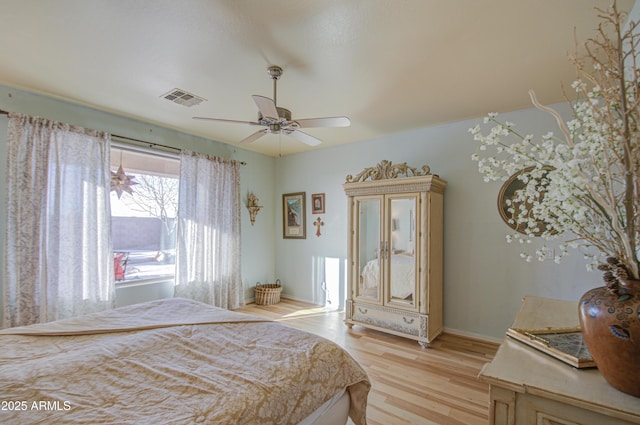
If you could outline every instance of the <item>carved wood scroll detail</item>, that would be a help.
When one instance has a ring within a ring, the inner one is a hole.
[[[407,177],[414,176],[420,176],[431,175],[430,166],[424,165],[419,169],[408,166],[407,163],[393,164],[387,160],[382,160],[380,163],[373,167],[366,168],[354,177],[350,174],[346,176],[346,183],[363,182],[368,179],[372,181],[397,178],[402,175]]]

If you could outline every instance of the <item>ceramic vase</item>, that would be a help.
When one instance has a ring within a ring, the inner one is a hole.
[[[585,342],[601,374],[610,385],[621,391],[640,398],[640,280],[627,280],[620,283],[618,289],[611,290],[604,286],[593,289],[587,292],[581,297],[579,305],[579,317]]]

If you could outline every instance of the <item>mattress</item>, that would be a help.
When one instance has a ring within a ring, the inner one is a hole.
[[[216,308],[190,300],[175,298],[140,304],[82,317],[0,331],[0,424],[54,423],[77,424],[121,423],[140,424],[298,424],[306,420],[317,421],[333,407],[344,406],[342,393],[348,395],[348,414],[356,425],[366,425],[366,402],[370,384],[366,373],[348,353],[336,344],[321,337],[253,316]]]

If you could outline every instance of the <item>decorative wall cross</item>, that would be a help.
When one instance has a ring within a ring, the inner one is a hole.
[[[318,238],[321,234],[320,229],[322,225],[323,227],[325,223],[322,221],[320,217],[318,217],[313,223],[314,227],[315,225],[317,229],[316,231],[316,235]]]

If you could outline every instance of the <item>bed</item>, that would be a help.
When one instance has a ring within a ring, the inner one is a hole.
[[[140,424],[289,424],[318,425],[345,423],[348,415],[356,425],[366,425],[366,402],[370,384],[365,372],[350,355],[336,344],[321,337],[254,316],[221,309],[190,300],[173,298],[134,305],[81,317],[23,327],[0,330],[0,424],[58,423],[72,424],[103,423]]]
[[[415,289],[415,257],[407,253],[404,252],[391,255],[390,260],[391,297],[399,299],[410,299]],[[374,259],[366,263],[361,274],[361,290],[365,293],[372,290],[376,291],[380,282],[380,259]]]

